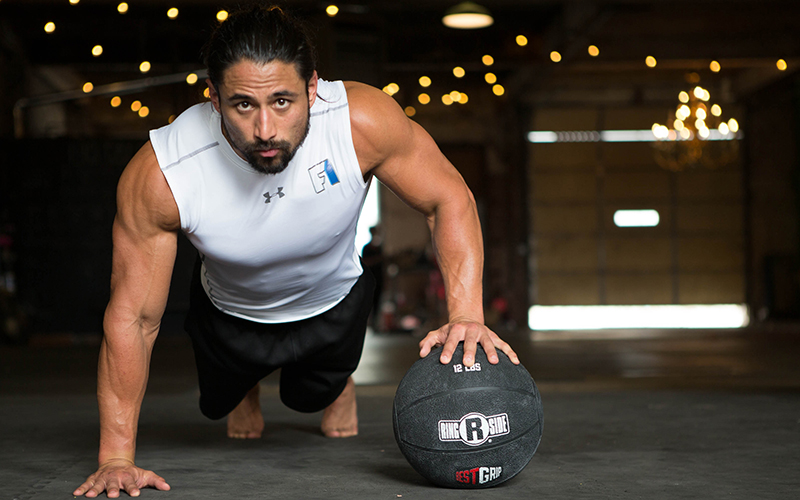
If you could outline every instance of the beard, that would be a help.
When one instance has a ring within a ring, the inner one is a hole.
[[[235,138],[230,133],[230,129],[226,126],[224,116],[222,118],[222,126],[224,134],[234,148],[248,163],[252,169],[258,173],[268,175],[275,175],[285,170],[303,143],[310,130],[310,108],[302,132],[294,145],[288,140],[272,140],[265,141],[257,139],[251,143],[239,138]],[[275,149],[279,152],[274,157],[263,157],[258,151]]]

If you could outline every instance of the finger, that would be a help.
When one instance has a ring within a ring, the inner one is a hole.
[[[131,496],[139,496],[140,492],[139,488],[138,488],[136,483],[131,477],[127,477],[124,481],[122,485],[122,489],[127,492]]]
[[[474,365],[478,341],[481,335],[481,328],[473,324],[468,327],[464,336],[464,346],[463,365],[470,367]]]
[[[450,362],[454,352],[458,345],[458,343],[464,339],[465,331],[463,326],[457,324],[455,325],[450,325],[448,329],[447,336],[443,346],[443,350],[440,359],[441,364],[446,364]]]
[[[420,349],[420,357],[422,358],[426,357],[435,346],[441,344],[439,336],[440,330],[436,330],[428,333],[428,335],[419,343]]]
[[[92,486],[89,490],[85,495],[88,498],[95,498],[105,490],[105,483],[101,480],[97,480],[99,481],[94,482]]]
[[[163,491],[167,491],[171,488],[164,478],[150,471],[147,477],[147,485],[151,486]]]
[[[159,490],[163,491],[167,491],[171,489],[170,485],[162,478],[157,476],[157,480],[154,484],[155,487]]]
[[[486,354],[488,360],[490,364],[499,364],[499,358],[497,354],[493,340],[490,336],[485,336],[480,342]]]
[[[504,352],[512,362],[512,363],[516,365],[520,364],[518,356],[508,343],[498,339],[500,341],[497,345],[503,353]]]
[[[81,496],[89,490],[93,485],[94,484],[93,480],[87,480],[87,481],[80,485],[73,493],[74,496]]]

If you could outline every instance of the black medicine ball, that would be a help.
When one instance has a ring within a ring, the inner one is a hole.
[[[393,418],[395,438],[402,453],[415,470],[436,485],[457,488],[486,488],[505,482],[520,472],[532,458],[541,440],[543,425],[543,416],[541,399],[533,379],[522,365],[514,365],[504,353],[497,351],[500,362],[496,365],[490,364],[482,347],[478,345],[474,365],[468,368],[462,364],[463,342],[458,345],[449,364],[440,364],[441,348],[436,348],[426,357],[415,362],[400,383],[394,399]]]

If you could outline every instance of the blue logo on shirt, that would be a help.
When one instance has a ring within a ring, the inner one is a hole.
[[[332,185],[338,184],[340,181],[333,164],[327,159],[309,168],[310,177],[316,193],[318,194],[324,191],[326,182]]]

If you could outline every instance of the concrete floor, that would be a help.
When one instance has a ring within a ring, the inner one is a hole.
[[[359,386],[360,436],[345,440],[324,439],[318,431],[320,414],[298,414],[280,405],[273,376],[262,382],[266,427],[263,439],[245,442],[226,439],[224,421],[208,421],[199,413],[191,350],[184,336],[166,331],[155,346],[149,388],[142,410],[137,463],[164,476],[173,488],[170,492],[144,490],[141,497],[169,499],[228,498],[350,499],[493,498],[795,499],[800,497],[800,325],[781,328],[715,332],[687,331],[610,332],[601,336],[580,334],[507,335],[541,390],[545,416],[544,435],[538,451],[525,470],[499,487],[479,491],[442,489],[430,485],[407,464],[393,440],[391,410],[395,387],[416,356],[416,338],[397,334],[370,334],[356,379]],[[98,338],[90,336],[51,335],[35,337],[28,347],[0,347],[0,499],[65,499],[95,469],[98,431],[94,389]]]

